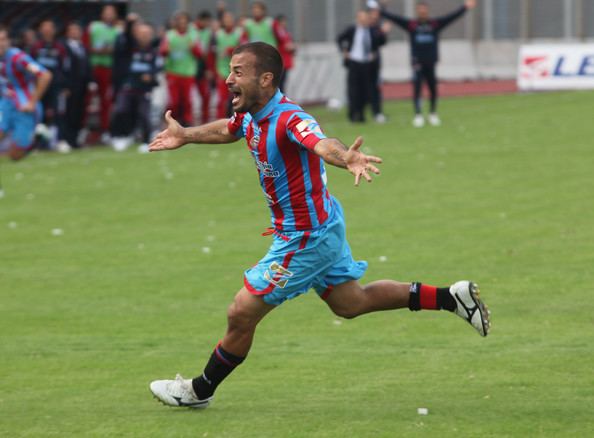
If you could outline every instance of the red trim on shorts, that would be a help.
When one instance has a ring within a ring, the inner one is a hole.
[[[332,291],[334,287],[333,285],[329,285],[325,290],[320,296],[321,299],[325,301],[328,298]]]
[[[259,291],[250,284],[247,279],[245,275],[244,277],[244,286],[248,291],[250,294],[258,296],[260,295],[264,295],[265,293]]]

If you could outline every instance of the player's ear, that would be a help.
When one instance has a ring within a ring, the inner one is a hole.
[[[260,77],[260,85],[264,88],[265,88],[271,85],[274,77],[273,73],[269,72],[264,72]]]

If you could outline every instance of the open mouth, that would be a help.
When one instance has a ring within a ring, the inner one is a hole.
[[[230,90],[231,93],[233,97],[232,101],[232,105],[237,105],[241,97],[241,92],[237,90]]]

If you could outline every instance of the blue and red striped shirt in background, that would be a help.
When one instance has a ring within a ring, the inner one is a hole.
[[[4,77],[6,81],[3,88],[3,98],[11,100],[17,109],[19,109],[30,101],[36,86],[36,77],[47,69],[34,60],[26,53],[17,48],[9,48],[3,57],[0,58],[0,76]]]
[[[247,113],[235,113],[228,123],[229,131],[238,137],[245,137],[250,151],[255,161],[261,185],[269,205],[273,227],[279,231],[301,231],[318,229],[331,216],[333,207],[330,195],[326,186],[326,173],[323,160],[313,152],[315,145],[326,137],[313,117],[278,91],[261,111],[254,115]]]

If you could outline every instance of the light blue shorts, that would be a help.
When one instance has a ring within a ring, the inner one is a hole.
[[[10,136],[15,145],[21,148],[28,148],[33,142],[36,123],[40,120],[41,108],[39,103],[36,112],[32,113],[23,112],[18,110],[13,102],[10,99],[4,98],[0,100],[0,131]]]
[[[253,267],[244,272],[244,285],[251,294],[263,296],[265,302],[272,305],[279,305],[285,301],[306,293],[310,288],[314,288],[320,297],[325,298],[335,286],[351,280],[358,280],[363,276],[367,268],[367,261],[354,261],[346,238],[344,217],[342,207],[336,199],[332,198],[334,208],[333,216],[329,218],[323,226],[313,231],[275,232],[273,236],[273,242],[267,254]]]

